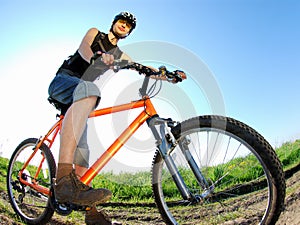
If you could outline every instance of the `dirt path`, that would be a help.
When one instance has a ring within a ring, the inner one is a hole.
[[[134,224],[143,225],[157,225],[164,224],[161,219],[155,207],[135,206],[131,205],[130,207],[127,205],[120,205],[116,207],[111,207],[107,210],[109,214],[114,216],[115,219],[122,221],[124,225],[130,225]],[[300,170],[286,180],[287,190],[285,206],[285,210],[281,215],[276,225],[299,225],[300,223]],[[7,196],[5,192],[0,193],[0,204],[4,205],[7,210],[6,212],[0,211],[0,225],[17,225],[22,224],[15,221],[8,216],[12,211],[8,203]],[[77,215],[75,219],[71,217],[71,218],[62,217],[55,214],[52,221],[48,224],[70,225],[71,224],[84,224],[84,218],[83,213],[81,217],[83,219],[78,219]],[[225,223],[226,225],[245,224],[251,224],[251,222],[240,221],[230,221]]]
[[[279,225],[299,225],[300,223],[300,171],[296,172],[291,178],[287,179],[286,183],[287,187],[287,191],[285,205],[285,210],[281,215],[277,223]]]

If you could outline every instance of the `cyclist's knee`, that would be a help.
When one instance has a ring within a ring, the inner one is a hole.
[[[83,100],[92,104],[93,104],[96,108],[99,103],[101,96],[100,90],[99,89],[96,84],[92,83],[94,82],[85,81],[81,81],[77,86],[73,94],[73,102],[76,102],[80,100]]]

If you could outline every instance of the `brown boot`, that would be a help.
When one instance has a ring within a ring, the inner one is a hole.
[[[74,170],[68,175],[63,177],[56,182],[54,186],[54,191],[56,200],[60,203],[66,203],[79,205],[84,206],[96,205],[105,202],[110,199],[112,194],[110,190],[104,189],[94,189],[82,183],[77,177]]]
[[[112,222],[108,215],[102,210],[101,211],[97,211],[96,207],[92,207],[90,210],[86,211],[85,222],[88,225],[122,225],[121,223],[114,221]]]

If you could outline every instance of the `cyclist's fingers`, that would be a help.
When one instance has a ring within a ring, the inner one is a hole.
[[[102,55],[102,61],[107,65],[111,65],[114,61],[114,56],[110,54],[104,53]]]

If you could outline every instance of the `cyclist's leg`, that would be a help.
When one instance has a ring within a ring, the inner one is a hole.
[[[95,107],[100,98],[100,92],[96,85],[91,82],[86,82],[81,80],[74,90],[73,97],[73,103],[66,113],[63,123],[61,133],[61,137],[59,159],[57,173],[57,182],[54,188],[57,200],[62,203],[72,203],[82,205],[90,205],[102,202],[108,200],[111,196],[111,191],[104,189],[100,189],[94,190],[80,182],[73,171],[73,163],[75,150],[78,142],[83,132],[89,114]]]
[[[63,104],[67,105],[71,105],[73,102],[73,94],[76,88],[80,82],[81,81],[78,77],[72,76],[65,70],[62,70],[56,75],[49,86],[48,91],[50,97]],[[72,165],[68,164],[66,165],[62,165],[59,160],[59,163],[57,171],[56,178],[59,179],[64,176],[69,174],[72,169]]]
[[[64,119],[62,127],[60,148],[59,163],[73,164],[75,150],[80,139],[82,135],[86,125],[87,119],[90,113],[95,107],[100,96],[100,92],[97,86],[91,82],[84,81],[80,81],[75,90],[73,96],[73,103],[67,112]]]
[[[49,96],[59,102],[66,105],[71,105],[73,102],[73,95],[74,91],[80,82],[80,80],[78,77],[72,76],[65,70],[62,70],[56,75],[50,84],[48,90]],[[56,177],[58,181],[61,177],[62,177],[69,174],[72,169],[72,165],[68,164],[66,165],[62,165],[59,160],[58,165]]]
[[[79,178],[83,176],[86,171],[88,170],[89,166],[89,157],[90,153],[89,148],[87,141],[87,124],[86,126],[75,151],[74,159],[75,171],[76,174]]]

